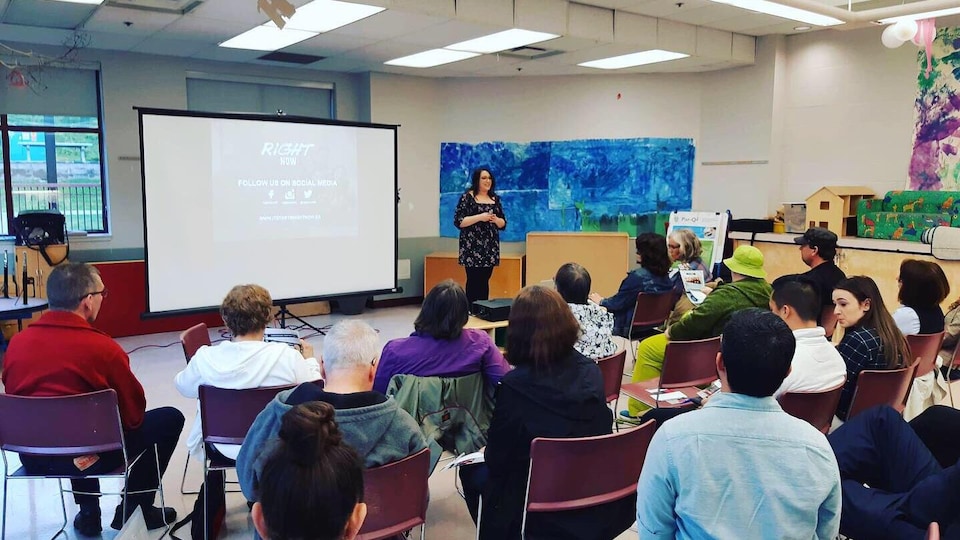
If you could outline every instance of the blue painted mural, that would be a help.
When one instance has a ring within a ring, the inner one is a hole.
[[[523,241],[529,231],[625,231],[633,236],[646,230],[657,230],[657,224],[664,222],[672,210],[691,210],[693,170],[695,150],[692,139],[637,138],[531,142],[440,143],[440,235],[446,237],[458,237],[459,233],[452,223],[459,196],[470,186],[470,174],[476,166],[488,167],[496,179],[496,192],[501,196],[508,227],[501,235],[501,241]]]

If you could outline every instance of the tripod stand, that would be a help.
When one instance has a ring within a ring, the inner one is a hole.
[[[286,320],[288,317],[299,322],[306,327],[321,335],[327,335],[322,329],[312,325],[300,317],[293,314],[287,308],[287,304],[278,304],[279,310],[277,314],[280,318],[280,328],[286,328]]]

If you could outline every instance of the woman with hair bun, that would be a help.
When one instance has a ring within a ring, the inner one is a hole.
[[[357,453],[345,443],[334,419],[335,411],[329,403],[313,401],[296,406],[284,414],[278,440],[265,464],[260,483],[260,500],[253,505],[251,514],[254,525],[261,537],[270,540],[351,540],[356,537],[366,516],[367,508],[364,499],[363,465]]]

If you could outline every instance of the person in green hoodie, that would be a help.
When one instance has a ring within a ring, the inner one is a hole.
[[[671,341],[689,341],[719,336],[732,314],[740,310],[754,307],[768,309],[772,289],[765,279],[767,274],[763,267],[764,259],[762,252],[754,246],[743,245],[737,248],[731,257],[723,261],[732,274],[732,283],[722,283],[709,293],[701,304],[685,314],[668,328],[665,333],[654,335],[642,341],[638,347],[632,378],[633,383],[656,378],[661,374],[667,343]],[[648,407],[635,399],[629,399],[627,411],[621,411],[621,417],[638,418]]]
[[[248,501],[259,501],[259,484],[267,459],[279,443],[278,436],[284,414],[299,404],[315,401],[327,402],[335,408],[335,421],[343,435],[344,442],[355,449],[366,467],[375,467],[399,460],[429,447],[416,421],[405,411],[399,408],[394,399],[372,390],[379,354],[379,340],[377,332],[367,324],[358,320],[345,320],[334,325],[324,338],[321,362],[325,383],[323,388],[312,382],[304,383],[292,389],[281,392],[257,417],[247,434],[236,461],[237,474],[241,488]],[[434,467],[440,453],[431,451],[431,460]]]

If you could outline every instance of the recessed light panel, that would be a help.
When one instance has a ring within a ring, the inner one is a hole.
[[[472,58],[480,55],[479,53],[460,51],[456,51],[445,49],[434,49],[384,62],[388,65],[419,68],[427,68]]]
[[[687,54],[655,49],[640,52],[606,58],[577,64],[580,66],[601,69],[620,69],[674,60],[690,56]]]
[[[294,16],[290,18],[284,28],[321,33],[330,31],[347,25],[385,10],[385,8],[361,4],[357,4],[332,0],[315,0],[296,9]],[[263,26],[276,27],[272,21]]]
[[[485,54],[493,53],[524,46],[560,37],[556,34],[519,29],[513,29],[450,45],[444,48],[461,51],[467,51]]]
[[[763,13],[808,24],[819,26],[833,26],[845,23],[841,20],[809,11],[788,6],[765,0],[712,0],[713,2],[730,5],[739,8]]]
[[[273,51],[278,50],[318,35],[318,33],[286,28],[282,30],[271,24],[270,26],[264,25],[256,27],[219,44],[220,47],[266,51]]]
[[[890,24],[898,22],[902,20],[922,20],[932,18],[942,17],[960,13],[960,7],[954,8],[947,8],[939,10],[923,12],[915,14],[889,18],[880,20],[880,24]]]

